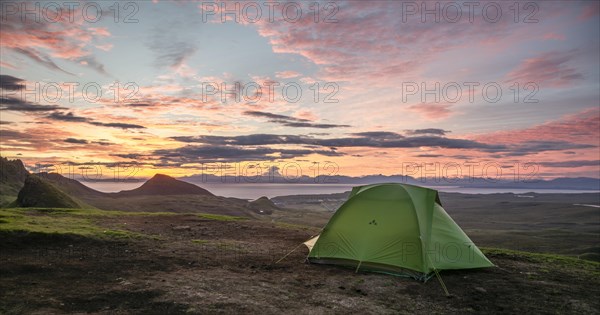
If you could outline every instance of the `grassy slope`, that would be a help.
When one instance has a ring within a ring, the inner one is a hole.
[[[557,254],[544,254],[496,248],[489,248],[484,247],[480,248],[485,255],[489,256],[513,258],[538,264],[540,272],[547,273],[551,271],[549,267],[553,269],[565,269],[580,274],[585,277],[600,277],[600,263],[598,262]]]
[[[47,208],[6,208],[0,210],[0,233],[12,233],[16,232],[21,233],[62,234],[68,234],[96,238],[117,237],[122,238],[150,236],[119,229],[112,229],[103,227],[98,225],[95,219],[106,217],[119,218],[131,216],[145,216],[149,217],[183,215],[187,214],[164,212],[138,212],[110,211],[94,209]],[[198,213],[194,213],[194,215],[204,219],[222,221],[231,221],[244,220],[245,218],[240,217]]]

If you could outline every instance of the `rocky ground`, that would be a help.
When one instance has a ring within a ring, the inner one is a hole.
[[[120,230],[118,236],[77,235],[61,233],[17,232],[6,229],[2,231],[0,247],[0,314],[50,314],[73,313],[116,314],[166,314],[249,313],[272,314],[290,313],[303,314],[333,314],[364,313],[379,314],[486,313],[565,313],[590,314],[599,312],[600,280],[599,264],[578,259],[484,248],[487,255],[498,267],[479,270],[443,271],[441,275],[451,295],[446,297],[436,277],[425,283],[406,278],[380,274],[358,272],[340,267],[309,264],[304,261],[308,249],[301,246],[280,263],[274,263],[287,252],[316,233],[319,229],[253,220],[183,214],[163,215],[124,215],[117,214],[83,217],[104,231]],[[36,218],[51,215],[43,212],[28,211],[29,216]],[[51,217],[59,219],[70,214],[55,214]]]

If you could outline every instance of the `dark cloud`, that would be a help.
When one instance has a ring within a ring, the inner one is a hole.
[[[477,157],[466,155],[451,155],[453,156],[449,156],[449,158],[459,159],[464,160],[471,160],[476,158]]]
[[[26,81],[25,80],[8,75],[0,75],[0,89],[12,91],[16,91],[25,88],[25,84],[22,83]]]
[[[74,115],[72,112],[64,113],[58,112],[55,112],[45,117],[50,119],[59,121],[78,122],[87,122],[90,120],[87,118],[83,117]]]
[[[88,144],[88,141],[84,139],[68,138],[64,140],[64,142],[74,144]]]
[[[151,107],[152,105],[148,103],[129,103],[131,104],[127,104],[126,106],[133,107]]]
[[[8,97],[0,97],[0,110],[12,111],[27,112],[42,112],[53,111],[57,110],[66,109],[57,105],[46,105],[34,104],[23,100],[18,98]]]
[[[92,122],[90,122],[90,124],[98,126],[112,127],[126,129],[143,129],[147,127],[135,124],[119,123],[105,123],[94,121]]]
[[[291,116],[275,114],[270,113],[266,112],[256,111],[245,111],[244,114],[249,116],[258,117],[262,117],[277,120],[300,121],[298,122],[307,122],[310,120],[297,118]]]
[[[0,137],[5,139],[6,140],[14,140],[27,139],[28,137],[28,135],[24,133],[12,130],[1,130],[0,135]]]
[[[418,154],[420,155],[416,155],[416,157],[427,158],[434,158],[441,157],[444,155],[434,154]]]
[[[346,147],[396,148],[410,148],[429,147],[451,149],[470,149],[489,153],[498,158],[514,156],[522,156],[549,151],[557,151],[590,148],[596,147],[594,145],[573,143],[562,141],[528,141],[509,145],[497,144],[489,144],[466,139],[457,139],[433,135],[423,135],[406,137],[393,132],[376,131],[378,132],[368,132],[354,133],[352,137],[328,138],[318,138],[301,135],[290,135],[256,134],[237,136],[214,136],[210,135],[194,136],[181,136],[171,138],[179,142],[218,146],[241,146],[292,145],[300,145],[310,147],[321,147],[331,149]],[[419,156],[423,157],[435,157],[433,156]]]
[[[55,112],[45,117],[53,120],[71,122],[83,122],[91,124],[97,126],[112,127],[126,129],[142,129],[146,127],[139,125],[135,124],[119,123],[106,123],[95,121],[91,119],[73,114],[72,112],[64,113],[59,112]]]
[[[107,141],[94,141],[90,143],[97,144],[103,146],[107,146],[115,144],[114,143]]]
[[[132,153],[128,153],[126,154],[109,154],[112,156],[128,159],[139,159],[142,157],[144,157],[144,155]]]
[[[325,147],[367,147],[390,148],[438,147],[444,148],[463,149],[500,150],[507,148],[501,145],[490,145],[470,140],[460,139],[455,139],[433,136],[404,137],[400,135],[392,133],[385,134],[386,138],[378,131],[376,135],[361,132],[362,136],[324,139],[315,138],[304,136],[290,135],[257,134],[242,136],[209,136],[205,135],[201,136],[191,137],[181,136],[172,138],[175,140],[188,143],[198,143],[216,145],[236,145],[245,146],[268,145],[286,144],[307,145],[313,145]]]
[[[296,117],[271,113],[258,111],[245,111],[244,114],[249,116],[265,118],[269,118],[268,122],[275,123],[285,126],[289,127],[300,128],[316,128],[323,129],[336,128],[351,127],[350,125],[330,124],[318,123],[314,123],[307,119],[296,118]]]
[[[352,135],[362,137],[383,138],[403,138],[403,136],[399,134],[394,132],[380,131],[372,131],[370,132],[366,132],[352,133]]]
[[[544,162],[536,163],[537,165],[549,167],[576,167],[593,166],[600,167],[600,160],[575,160],[571,161],[549,162]]]
[[[237,146],[195,145],[190,145],[179,148],[155,150],[153,153],[160,156],[163,161],[190,162],[211,162],[215,161],[234,162],[253,160],[261,160],[288,159],[313,154],[317,154],[327,156],[341,156],[341,153],[330,150],[291,149],[284,149],[264,147],[245,148]]]
[[[548,151],[556,151],[569,150],[580,149],[593,148],[598,146],[587,144],[581,144],[564,141],[527,141],[522,143],[516,144],[510,147],[510,150],[490,150],[490,152],[506,152],[504,156],[523,156],[536,153]]]
[[[428,128],[426,129],[406,130],[406,134],[409,135],[413,135],[430,134],[443,136],[450,131],[447,131],[442,129],[432,128]]]
[[[278,123],[288,127],[293,127],[300,128],[304,127],[311,128],[317,128],[324,129],[335,128],[339,128],[352,127],[349,125],[327,124],[317,123],[295,122],[292,122],[276,120],[271,120],[268,122]]]

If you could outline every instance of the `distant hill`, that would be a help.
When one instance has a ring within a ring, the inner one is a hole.
[[[10,160],[4,157],[0,157],[0,206],[7,204],[15,200],[19,191],[22,187],[29,173],[25,168],[21,160]]]
[[[270,199],[264,196],[252,201],[248,202],[247,207],[254,212],[261,215],[268,215],[272,214],[274,210],[280,210],[280,208],[275,205]]]
[[[16,202],[16,205],[20,207],[45,207],[68,208],[82,208],[83,205],[74,200],[74,199],[56,187],[48,181],[35,175],[29,175],[25,180],[23,188],[19,191]]]
[[[112,194],[118,197],[147,195],[192,195],[215,196],[207,190],[193,184],[178,180],[169,176],[161,174],[157,174],[147,181],[141,186],[135,189]]]
[[[110,210],[160,212],[198,212],[242,216],[246,217],[255,215],[254,211],[246,207],[246,200],[216,196],[204,189],[195,185],[181,181],[165,175],[158,174],[136,189],[114,193],[104,193],[88,187],[76,180],[70,179],[54,173],[39,173],[40,177],[70,196],[77,202],[101,209]]]
[[[55,186],[64,192],[72,196],[82,197],[83,196],[102,196],[106,194],[86,186],[78,181],[73,179],[68,178],[56,173],[47,173],[35,173],[40,177],[51,182]]]

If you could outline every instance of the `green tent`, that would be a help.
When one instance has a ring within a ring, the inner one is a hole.
[[[405,184],[391,183],[354,187],[348,199],[334,214],[319,236],[313,238],[304,243],[310,250],[308,260],[312,263],[332,264],[348,266],[360,270],[364,270],[409,276],[425,281],[437,270],[454,269],[463,269],[489,267],[493,265],[446,212],[442,207],[436,190]]]

